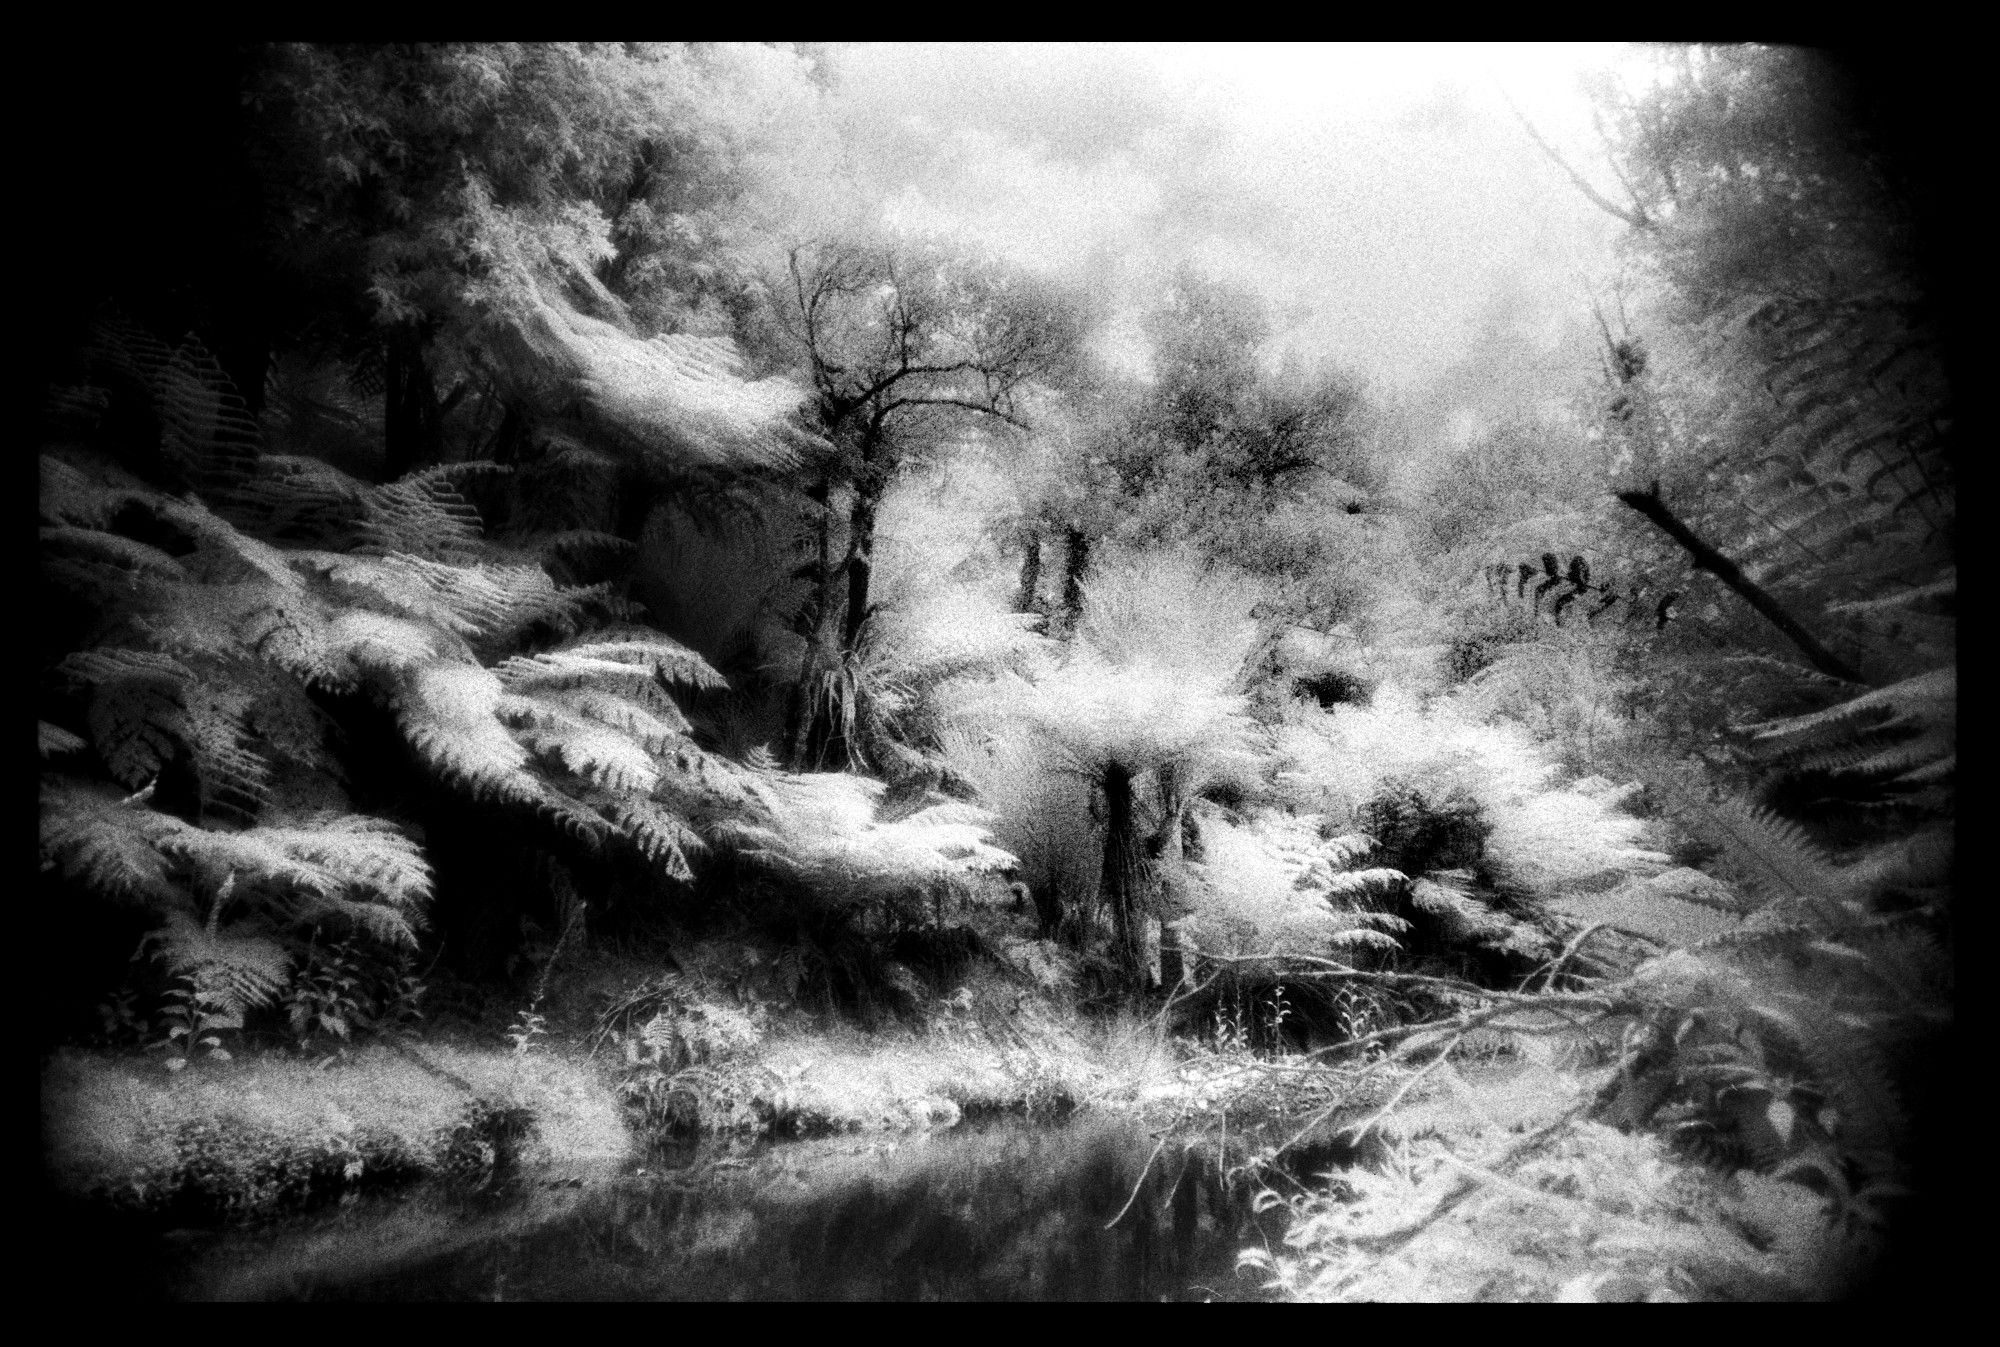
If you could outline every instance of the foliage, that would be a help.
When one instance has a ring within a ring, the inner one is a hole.
[[[1373,840],[1359,835],[1325,837],[1318,820],[1265,812],[1239,825],[1215,810],[1200,813],[1201,858],[1188,864],[1196,879],[1187,900],[1193,910],[1181,925],[1190,944],[1202,952],[1227,955],[1298,954],[1359,958],[1400,948],[1397,937],[1409,924],[1389,910],[1405,877],[1385,866],[1356,867],[1365,859],[1374,860]]]
[[[1414,850],[1400,856],[1412,865],[1480,863],[1541,893],[1611,872],[1642,871],[1663,859],[1644,846],[1645,824],[1616,808],[1617,796],[1589,777],[1558,788],[1556,765],[1517,727],[1479,724],[1450,701],[1421,712],[1394,698],[1379,698],[1374,706],[1337,708],[1331,713],[1304,710],[1278,730],[1278,791],[1290,804],[1328,814],[1337,826],[1372,832],[1369,821],[1389,832],[1384,844]]]
[[[328,709],[369,703],[393,718],[406,751],[435,783],[542,826],[550,840],[591,854],[621,848],[667,879],[687,879],[709,833],[734,817],[740,842],[814,883],[856,866],[883,886],[900,882],[905,862],[931,877],[967,859],[999,864],[969,820],[929,818],[887,826],[861,845],[825,829],[863,824],[871,795],[851,795],[860,808],[803,821],[796,789],[702,750],[671,688],[719,688],[722,679],[699,655],[658,632],[622,622],[623,602],[605,585],[559,586],[546,565],[481,537],[478,517],[453,485],[461,470],[434,469],[372,488],[323,463],[276,454],[209,423],[208,438],[188,440],[186,468],[217,500],[168,496],[82,449],[42,460],[47,577],[77,601],[75,647],[51,649],[42,845],[47,866],[87,889],[152,913],[162,924],[149,940],[170,973],[190,975],[225,1016],[272,1003],[290,981],[301,932],[319,927],[392,944],[414,942],[433,880],[419,846],[395,824],[348,810]],[[338,1010],[313,1008],[303,1024],[346,1022]],[[192,345],[185,361],[227,383]],[[110,333],[137,346],[127,324]]]
[[[360,1033],[382,1030],[407,1032],[422,1016],[421,1004],[427,989],[407,956],[385,961],[351,939],[321,945],[315,942],[282,1000],[288,1027],[302,1049],[326,1034],[345,1043]]]

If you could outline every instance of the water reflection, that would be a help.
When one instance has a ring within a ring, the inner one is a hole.
[[[205,1250],[182,1278],[182,1293],[197,1298],[447,1300],[752,1300],[1127,1300],[1256,1298],[1257,1283],[1234,1274],[1240,1248],[1280,1237],[1282,1213],[1252,1214],[1253,1182],[1225,1175],[1213,1148],[1160,1147],[1136,1124],[1100,1119],[1056,1128],[1013,1122],[894,1142],[851,1139],[775,1146],[751,1155],[699,1154],[678,1168],[577,1189],[538,1189],[485,1200],[432,1194],[360,1203],[334,1215],[260,1236],[233,1236]]]

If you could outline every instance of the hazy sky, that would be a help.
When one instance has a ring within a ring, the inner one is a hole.
[[[1591,357],[1574,332],[1615,270],[1616,223],[1591,206],[1527,138],[1504,101],[1503,89],[1546,136],[1608,183],[1578,83],[1580,71],[1617,67],[1642,80],[1643,57],[1615,45],[897,45],[840,47],[824,53],[854,160],[849,169],[892,219],[915,229],[965,230],[1021,262],[1091,279],[1129,311],[1184,259],[1255,289],[1270,302],[1283,345],[1309,360],[1331,358],[1386,385],[1419,391],[1487,385],[1541,383]]]

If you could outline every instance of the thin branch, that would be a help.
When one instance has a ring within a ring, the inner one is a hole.
[[[1617,499],[1642,515],[1681,545],[1692,557],[1696,568],[1715,575],[1788,637],[1817,668],[1830,675],[1858,685],[1865,682],[1860,674],[1820,644],[1818,640],[1764,589],[1747,578],[1738,565],[1698,536],[1663,503],[1655,484],[1644,491],[1618,492]]]
[[[1127,1201],[1115,1217],[1102,1228],[1109,1230],[1116,1226],[1129,1211],[1136,1200],[1152,1165],[1162,1152],[1166,1144],[1166,1137],[1163,1135],[1144,1165]]]
[[[1562,157],[1540,134],[1502,89],[1502,96],[1531,138],[1589,200],[1614,217],[1637,229],[1652,230],[1656,224],[1640,209],[1628,210],[1620,207],[1604,196]]]

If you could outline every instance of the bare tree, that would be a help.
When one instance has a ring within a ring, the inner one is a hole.
[[[820,429],[832,447],[808,492],[819,507],[813,595],[797,626],[809,642],[787,726],[794,766],[845,765],[859,757],[852,733],[858,659],[869,617],[876,521],[881,502],[900,471],[942,445],[957,422],[969,418],[1022,429],[1015,398],[1030,383],[1051,381],[1071,364],[1082,325],[1074,305],[1026,277],[934,246],[877,247],[827,243],[791,252],[784,320],[807,363]],[[844,554],[834,560],[835,510],[844,498],[848,515]]]

